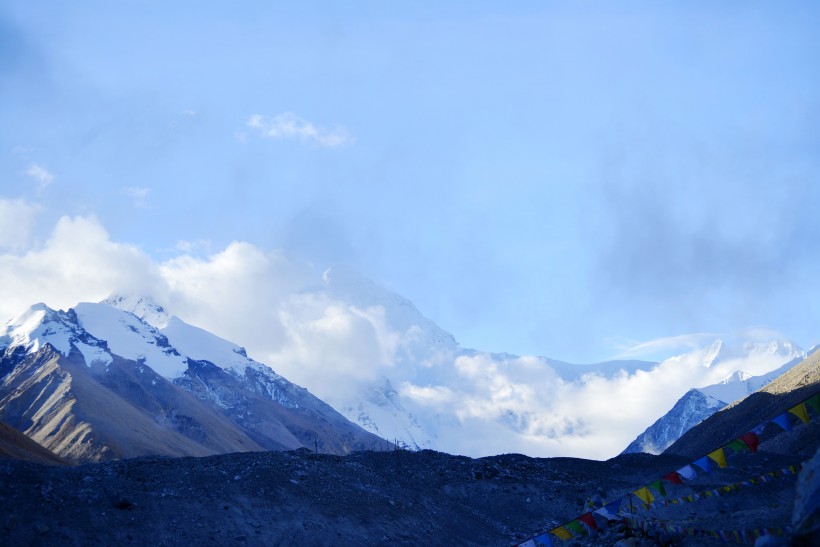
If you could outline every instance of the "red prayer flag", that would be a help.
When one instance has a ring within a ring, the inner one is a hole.
[[[577,519],[586,525],[593,530],[597,530],[598,528],[597,524],[596,524],[592,513],[586,513]]]
[[[752,432],[747,432],[739,438],[748,446],[753,453],[757,451],[759,440],[758,436]]]
[[[675,484],[682,485],[684,484],[682,480],[681,476],[678,472],[675,471],[663,476],[662,479],[670,483]]]

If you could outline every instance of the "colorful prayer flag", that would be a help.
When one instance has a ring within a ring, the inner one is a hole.
[[[649,484],[648,487],[657,492],[662,496],[666,497],[666,493],[662,483],[661,480],[657,480]]]
[[[794,415],[798,418],[804,423],[808,423],[809,419],[807,409],[804,403],[801,402],[794,407],[788,410],[788,412]]]
[[[536,547],[540,546],[545,547],[552,547],[553,543],[548,533],[544,533],[532,539]]]
[[[670,483],[675,484],[682,485],[683,483],[681,476],[678,472],[674,471],[664,476],[663,475],[662,479]]]
[[[592,513],[587,513],[578,518],[578,520],[587,526],[592,530],[598,530],[598,527],[593,517]]]
[[[742,436],[738,439],[745,443],[748,446],[752,453],[756,452],[759,443],[759,439],[757,434],[753,432],[748,432]]]
[[[618,500],[618,501],[610,503],[599,509],[594,512],[598,514],[611,521],[616,520],[620,520],[618,515],[622,499]]]
[[[550,531],[549,533],[551,533],[560,539],[565,540],[571,539],[573,536],[571,532],[565,527],[561,526]]]
[[[711,472],[711,466],[709,462],[710,460],[708,456],[705,456],[692,463],[703,470],[704,472],[709,473]]]
[[[684,467],[677,470],[677,473],[683,477],[689,480],[696,478],[697,474],[694,468],[689,465],[684,466]]]
[[[727,444],[724,448],[730,448],[736,453],[740,453],[749,450],[748,445],[742,440],[738,438],[734,440]]]
[[[654,500],[654,496],[646,486],[632,493],[646,504],[651,504]]]
[[[576,519],[571,522],[564,525],[568,530],[570,530],[576,534],[579,535],[583,534],[587,532],[586,530],[579,520]]]
[[[720,468],[723,468],[727,466],[725,454],[723,448],[720,448],[708,454],[708,457],[717,463]]]
[[[784,413],[778,416],[771,420],[773,422],[779,426],[785,431],[789,431],[792,429],[788,413],[784,412]]]

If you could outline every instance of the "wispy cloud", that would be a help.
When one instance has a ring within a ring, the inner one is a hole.
[[[25,174],[37,182],[39,189],[45,188],[54,181],[55,177],[52,173],[42,166],[37,164],[32,164],[23,172]]]
[[[354,143],[355,139],[344,127],[337,125],[331,128],[319,126],[292,113],[288,112],[272,116],[266,116],[258,114],[251,115],[245,124],[262,137],[281,140],[292,139],[297,139],[302,142],[325,148],[335,148],[347,146]]]
[[[721,336],[717,333],[695,333],[661,338],[640,342],[632,341],[616,346],[621,351],[614,359],[656,358],[660,355],[666,356],[676,353],[684,353],[703,346]]]
[[[175,250],[192,255],[205,254],[211,254],[213,247],[213,243],[209,240],[205,239],[193,240],[195,241],[183,240],[179,240],[176,245]]]
[[[134,207],[141,208],[147,208],[148,206],[147,198],[150,192],[150,188],[146,187],[140,187],[131,186],[123,188],[123,193],[132,198]]]

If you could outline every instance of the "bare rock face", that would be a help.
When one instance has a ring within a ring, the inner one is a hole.
[[[795,504],[792,519],[794,534],[793,541],[795,545],[820,545],[820,449],[818,449],[813,458],[806,463],[797,483]]]

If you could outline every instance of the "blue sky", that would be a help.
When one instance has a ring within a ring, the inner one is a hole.
[[[60,218],[94,218],[110,243],[134,246],[157,265],[181,256],[206,257],[237,241],[307,259],[318,268],[345,263],[407,298],[467,347],[588,362],[617,356],[631,346],[667,336],[758,327],[776,329],[806,347],[820,342],[815,312],[820,302],[820,221],[815,211],[820,201],[820,8],[814,2],[581,2],[356,2],[229,2],[10,2],[0,7],[0,214],[0,265],[45,248]],[[16,272],[31,277],[30,295],[37,300],[36,274]]]

